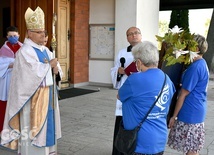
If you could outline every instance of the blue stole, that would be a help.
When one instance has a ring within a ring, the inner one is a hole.
[[[47,125],[46,142],[46,146],[51,146],[55,145],[55,129],[54,114],[54,110],[52,104],[53,106],[53,86],[50,86],[49,89],[49,98],[47,118]],[[39,49],[33,47],[35,51],[37,54],[39,61],[43,63],[48,63],[50,60],[46,50],[45,49],[42,53]]]
[[[40,62],[47,63],[47,60],[49,63],[50,60],[46,50],[45,50],[42,52],[38,49],[34,47],[33,47],[36,52]]]

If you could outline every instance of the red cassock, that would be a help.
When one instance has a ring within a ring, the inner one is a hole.
[[[4,120],[5,113],[7,101],[1,101],[0,99],[0,133],[2,131]]]

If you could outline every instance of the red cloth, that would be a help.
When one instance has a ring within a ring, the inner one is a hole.
[[[1,101],[0,99],[0,133],[2,131],[4,122],[5,113],[6,109],[7,101]]]
[[[13,45],[9,42],[7,42],[7,46],[14,52],[14,54],[18,51],[21,46],[17,43]]]

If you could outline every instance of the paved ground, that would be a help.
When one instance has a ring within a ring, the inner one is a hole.
[[[115,118],[114,114],[115,106],[115,100],[117,91],[111,88],[101,87],[99,92],[98,92],[80,96],[62,100],[60,100],[60,109],[61,113],[62,133],[63,137],[58,141],[58,155],[111,155],[112,145],[112,141],[114,125]],[[206,131],[206,141],[204,149],[201,151],[201,155],[214,155],[214,96],[214,81],[210,80],[208,91],[208,111],[205,123]],[[166,147],[165,155],[181,155],[183,154]],[[0,147],[0,155],[16,155],[16,153],[12,151],[6,150]],[[99,89],[98,87],[87,86],[86,88],[95,89]]]

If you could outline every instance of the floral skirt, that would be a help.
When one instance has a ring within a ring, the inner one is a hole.
[[[197,153],[203,148],[205,140],[205,134],[204,123],[192,124],[188,124],[180,121],[176,121],[174,125],[170,130],[169,136],[168,137],[168,141],[167,143],[169,147],[178,151],[183,151],[181,152],[186,153],[190,151],[196,153]]]

